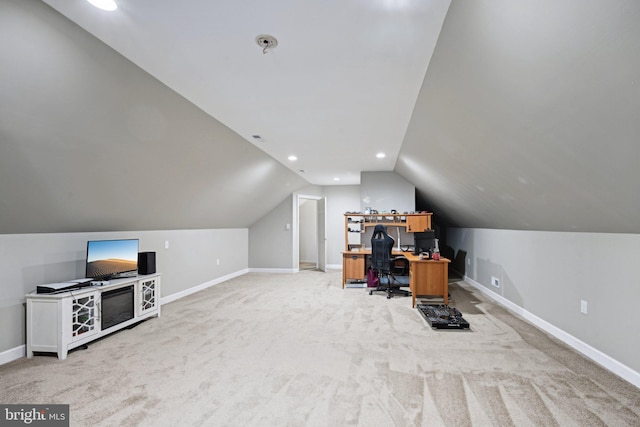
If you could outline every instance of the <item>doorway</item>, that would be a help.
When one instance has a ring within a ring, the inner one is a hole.
[[[325,199],[320,197],[312,196],[298,196],[297,209],[297,236],[298,256],[297,258],[298,270],[313,270],[326,271],[326,245],[325,222]]]
[[[299,270],[314,270],[318,268],[317,237],[317,200],[309,199],[299,199]]]

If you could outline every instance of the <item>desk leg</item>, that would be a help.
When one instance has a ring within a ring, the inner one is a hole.
[[[444,299],[445,305],[448,305],[448,264],[446,263],[442,263],[444,270],[443,274],[444,280]]]

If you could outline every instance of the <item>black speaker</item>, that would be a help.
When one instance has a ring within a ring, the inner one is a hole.
[[[156,271],[156,252],[140,252],[138,255],[138,274],[143,275],[154,274]]]

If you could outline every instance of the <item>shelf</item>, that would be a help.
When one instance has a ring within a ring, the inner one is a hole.
[[[404,227],[407,232],[422,232],[431,229],[431,219],[432,213],[426,212],[418,213],[398,213],[394,214],[390,213],[362,214],[364,213],[345,213],[345,235],[346,243],[348,243],[348,233],[364,233],[367,228],[378,225],[383,225],[387,227]],[[362,228],[359,230],[351,229],[354,224]]]

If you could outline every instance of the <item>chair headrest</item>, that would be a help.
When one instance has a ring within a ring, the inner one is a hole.
[[[377,224],[374,229],[374,234],[377,233],[382,233],[387,234],[386,230],[386,226],[385,226],[382,224]]]

